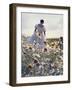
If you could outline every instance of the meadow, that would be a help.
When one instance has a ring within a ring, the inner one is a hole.
[[[63,75],[63,45],[62,43],[60,46],[59,41],[60,43],[59,38],[56,38],[46,39],[45,46],[43,49],[38,49],[37,46],[29,44],[27,41],[27,38],[29,37],[22,36],[21,41],[21,76],[23,77],[27,77],[42,76],[52,76]]]

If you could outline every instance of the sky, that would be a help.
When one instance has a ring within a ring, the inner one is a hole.
[[[31,36],[33,34],[35,27],[36,24],[39,24],[40,20],[43,19],[44,19],[44,24],[46,31],[46,38],[60,38],[58,37],[63,36],[63,15],[61,14],[56,14],[44,13],[46,14],[42,13],[28,13],[22,12],[21,15],[21,23],[22,35],[29,36]]]

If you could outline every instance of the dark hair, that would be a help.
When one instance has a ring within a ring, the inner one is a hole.
[[[40,23],[44,23],[44,20],[42,19],[41,18]]]

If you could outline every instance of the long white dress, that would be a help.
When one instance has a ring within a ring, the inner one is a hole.
[[[34,32],[31,37],[30,37],[28,41],[30,42],[28,43],[35,44],[33,43],[38,44],[38,48],[43,48],[44,46],[45,36],[44,31],[45,33],[45,29],[44,25],[40,24],[36,24],[38,25],[35,25],[35,30],[37,31],[34,31]]]

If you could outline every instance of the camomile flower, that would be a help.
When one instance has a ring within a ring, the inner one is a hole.
[[[47,48],[44,48],[44,52],[47,52]]]
[[[30,63],[28,66],[29,69],[32,69],[32,65]]]
[[[29,47],[30,50],[32,50],[32,47]]]
[[[35,65],[37,62],[38,64],[38,60],[34,60]]]

